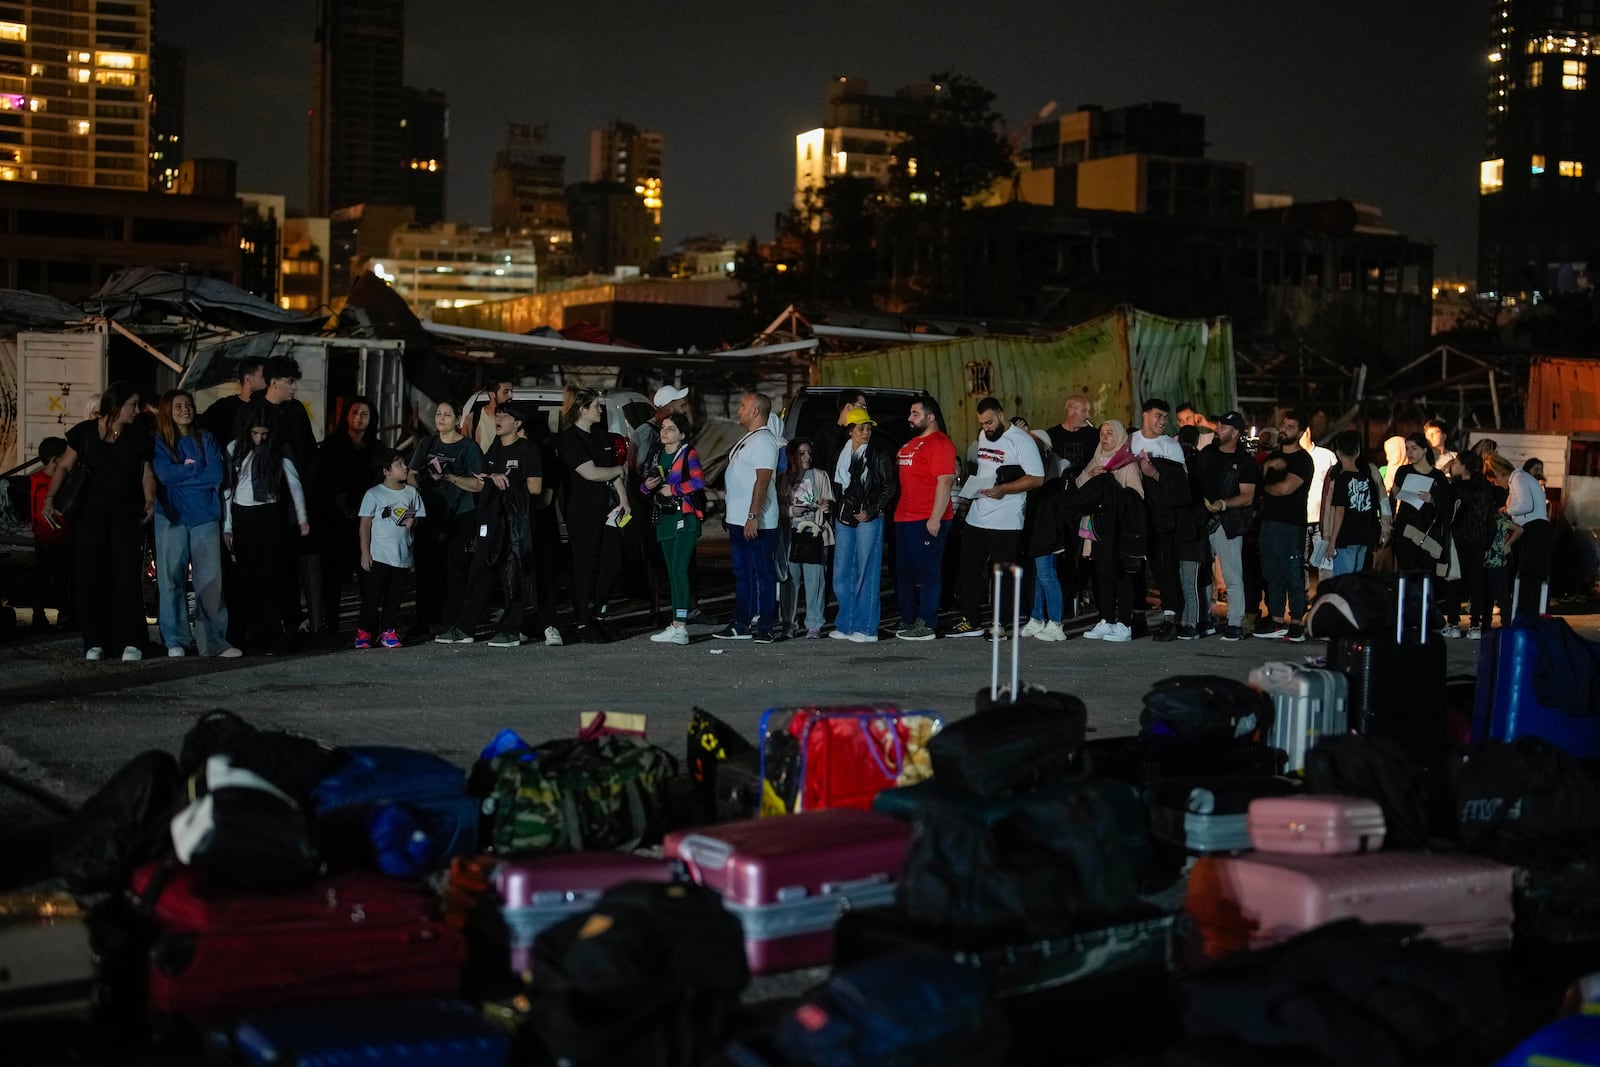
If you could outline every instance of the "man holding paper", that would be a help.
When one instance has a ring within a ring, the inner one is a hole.
[[[976,472],[962,490],[962,496],[973,498],[962,530],[958,597],[962,618],[947,632],[949,637],[974,636],[985,631],[977,621],[983,617],[984,596],[991,564],[1008,565],[1020,559],[1020,542],[1025,516],[1026,493],[1044,484],[1044,468],[1038,444],[1028,432],[1011,426],[999,401],[990,395],[977,402],[979,429]],[[1002,629],[990,634],[991,639],[1003,640],[1006,632]]]

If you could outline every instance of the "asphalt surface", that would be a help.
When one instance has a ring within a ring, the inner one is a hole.
[[[76,636],[27,638],[0,645],[0,767],[74,801],[84,798],[130,757],[150,747],[176,751],[184,732],[204,710],[232,709],[259,725],[300,731],[337,743],[396,744],[428,749],[467,767],[497,730],[510,726],[532,741],[575,733],[582,710],[645,712],[651,739],[678,754],[693,707],[705,707],[754,740],[762,711],[771,707],[882,702],[937,711],[948,720],[971,713],[975,692],[989,681],[993,646],[979,637],[908,643],[887,637],[875,643],[793,640],[767,645],[711,639],[712,625],[694,626],[689,646],[653,644],[644,636],[655,629],[641,602],[620,606],[616,627],[628,636],[609,645],[526,646],[514,649],[424,643],[395,650],[331,649],[282,657],[218,660],[149,658],[139,663],[84,663]],[[1269,660],[1303,661],[1325,654],[1326,644],[1258,640],[1108,644],[1074,637],[1062,643],[1023,640],[1018,647],[1022,679],[1079,695],[1089,707],[1091,729],[1108,736],[1135,732],[1143,694],[1163,676],[1212,673],[1243,680],[1252,668]],[[1477,642],[1451,640],[1450,674],[1475,674]],[[731,601],[712,568],[703,605],[709,613],[729,613]],[[1600,614],[1573,614],[1569,620],[1588,637],[1600,637]],[[1013,642],[1000,645],[1002,676],[1008,676]]]

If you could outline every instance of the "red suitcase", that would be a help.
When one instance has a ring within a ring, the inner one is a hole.
[[[286,894],[265,894],[210,887],[190,869],[176,869],[154,899],[153,916],[158,933],[149,968],[149,1003],[152,1013],[209,1021],[284,1003],[372,998],[452,996],[459,989],[463,950],[462,936],[438,918],[438,899],[424,887],[367,872],[354,872],[319,881],[306,889]],[[131,884],[136,895],[142,898],[160,864],[138,870]]]
[[[846,807],[799,813],[789,817],[743,820],[667,835],[664,854],[682,861],[693,881],[720,893],[728,910],[740,918],[746,937],[746,954],[753,972],[763,973],[828,964],[832,959],[834,928],[842,911],[891,905],[910,838],[910,825],[891,817]]]
[[[492,881],[502,901],[502,915],[510,934],[510,963],[513,974],[528,971],[533,941],[542,930],[573,915],[590,911],[606,889],[629,881],[670,882],[685,878],[682,865],[674,861],[612,851],[596,851],[503,860],[495,866]]]
[[[1214,958],[1283,941],[1313,928],[1347,917],[1371,923],[1396,922],[1422,925],[1426,937],[1456,948],[1491,950],[1508,948],[1512,940],[1514,868],[1474,856],[1391,852],[1366,855],[1292,855],[1255,853],[1241,857],[1201,857],[1192,870],[1184,904],[1198,928],[1205,956]]]
[[[1251,802],[1248,811],[1248,828],[1253,848],[1263,852],[1325,855],[1375,852],[1382,848],[1387,830],[1381,805],[1365,798],[1331,795],[1303,795],[1261,798]]]

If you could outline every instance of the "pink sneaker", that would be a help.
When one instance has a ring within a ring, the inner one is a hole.
[[[354,647],[359,650],[362,649],[370,649],[372,646],[372,636],[370,632],[362,629],[357,629]]]
[[[395,648],[402,647],[403,642],[394,629],[382,633],[379,640],[384,648]]]

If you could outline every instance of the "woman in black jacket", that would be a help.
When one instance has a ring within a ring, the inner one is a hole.
[[[1468,603],[1469,623],[1465,636],[1475,640],[1480,639],[1492,609],[1488,579],[1485,570],[1485,560],[1488,548],[1495,534],[1497,506],[1492,486],[1483,477],[1483,457],[1475,452],[1458,453],[1452,468],[1455,476],[1452,488],[1459,503],[1453,522],[1455,547],[1459,557],[1461,578],[1446,601],[1447,614],[1443,637],[1462,637],[1457,618],[1463,598]]]
[[[1427,574],[1438,581],[1448,577],[1452,560],[1452,522],[1455,500],[1453,490],[1444,475],[1432,466],[1434,454],[1422,433],[1407,435],[1404,446],[1407,462],[1395,472],[1391,494],[1395,502],[1392,538],[1399,573]]]
[[[874,423],[865,409],[854,409],[845,417],[849,438],[834,469],[834,481],[840,487],[834,565],[834,589],[839,606],[832,638],[864,642],[877,641],[881,610],[880,581],[884,533],[883,520],[899,489],[896,459],[886,448],[871,441]]]

